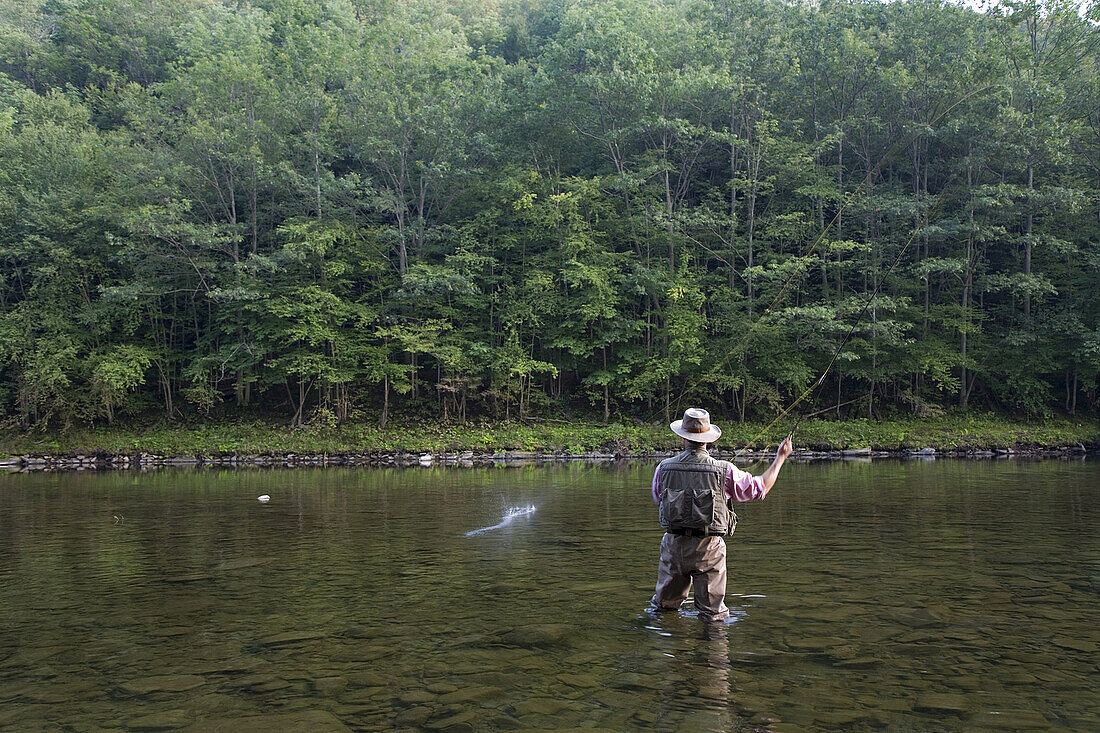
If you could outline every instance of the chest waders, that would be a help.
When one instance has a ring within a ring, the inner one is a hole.
[[[725,479],[731,463],[714,459],[704,450],[686,450],[680,454],[661,462],[658,478],[658,486],[661,492],[658,514],[660,525],[668,531],[686,530],[711,535],[732,534],[736,525],[737,517],[725,492]]]

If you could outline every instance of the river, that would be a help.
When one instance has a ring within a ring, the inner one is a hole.
[[[7,474],[0,476],[0,726],[7,730],[369,731],[378,730],[483,731],[591,727],[608,730],[728,731],[885,730],[1100,730],[1100,463],[1089,461],[875,461],[789,463],[768,500],[737,506],[740,522],[729,546],[731,624],[706,626],[690,611],[648,614],[661,535],[648,487],[652,464],[631,463],[455,469],[329,469]]]

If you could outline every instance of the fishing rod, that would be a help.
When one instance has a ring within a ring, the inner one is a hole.
[[[877,283],[871,294],[864,302],[853,323],[834,351],[826,367],[817,380],[751,440],[747,445],[752,445],[756,439],[767,433],[773,426],[793,411],[795,407],[821,386],[845,347],[862,323],[864,315],[875,301],[885,282],[893,273],[916,237],[927,225],[927,221],[915,228],[891,265]],[[799,412],[787,438],[793,436],[801,422],[807,415]],[[950,177],[941,190],[941,194],[957,179],[958,173]],[[928,210],[929,215],[938,209],[938,204]],[[737,456],[743,454],[748,448],[738,451]]]

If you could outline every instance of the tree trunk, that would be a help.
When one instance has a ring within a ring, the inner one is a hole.
[[[964,326],[960,334],[960,354],[962,362],[959,395],[959,407],[967,411],[969,390],[967,385],[968,377],[968,369],[966,364],[968,344],[969,304],[972,283],[973,263],[973,233],[974,217],[972,201],[968,213],[969,230],[967,237],[967,250],[962,299],[962,314]],[[973,167],[968,163],[967,172],[967,181],[968,191],[972,191],[973,177]]]
[[[743,424],[745,422],[745,418],[747,401],[747,397],[748,379],[746,378],[742,384],[742,394],[739,407],[739,424]]]
[[[1034,213],[1032,200],[1034,185],[1034,167],[1029,159],[1027,168],[1028,182],[1028,198],[1026,224],[1026,236],[1024,246],[1025,250],[1024,263],[1024,275],[1030,275],[1032,270],[1032,236],[1034,224]],[[1027,292],[1024,299],[1024,312],[1025,318],[1029,319],[1031,314],[1031,294]]]
[[[609,385],[605,380],[604,388],[603,403],[604,401],[603,410],[604,415],[603,420],[606,425],[609,421]],[[605,345],[602,350],[603,352],[603,367],[606,372],[607,366],[607,348]]]
[[[304,376],[298,378],[298,404],[296,413],[292,422],[293,426],[300,427],[304,424],[304,404],[307,392]]]
[[[317,140],[319,129],[319,111],[315,103],[313,111],[312,132],[314,136],[313,155],[314,179],[314,183],[316,203],[316,212],[318,221],[322,219],[322,205],[321,182],[319,155]]]
[[[399,210],[397,214],[398,222],[398,267],[401,274],[406,272],[408,265],[406,237],[406,228],[404,212]]]
[[[1078,370],[1076,366],[1074,366],[1073,373],[1073,380],[1071,394],[1070,405],[1068,411],[1070,415],[1076,415],[1076,409],[1078,386]]]
[[[670,183],[670,179],[667,161],[665,161],[664,181],[665,189],[665,194],[666,214],[668,218],[665,228],[669,239],[668,244],[668,252],[670,273],[675,270],[675,243],[673,235],[673,210],[674,206]]]
[[[384,376],[384,399],[382,411],[379,423],[380,428],[385,429],[388,417],[389,395],[389,383],[388,374]]]
[[[749,180],[747,194],[747,267],[749,271],[746,275],[747,286],[748,312],[750,318],[753,313],[754,287],[751,270],[754,265],[754,244],[756,204],[758,192],[758,185],[759,173],[763,155],[761,144],[750,135],[748,150],[748,156],[746,161]]]
[[[843,240],[843,208],[845,199],[843,193],[843,135],[841,135],[838,142],[837,165],[837,184],[839,200],[841,203],[835,218],[836,222],[836,233],[837,240]],[[839,250],[836,255],[838,264],[836,288],[838,299],[843,295],[843,273],[840,264],[843,256]]]
[[[730,262],[729,283],[731,291],[736,287],[736,249],[735,245],[737,224],[736,211],[736,203],[737,187],[736,183],[737,161],[737,149],[735,144],[731,141],[730,146],[730,206],[729,210],[730,220],[728,237],[730,252]],[[733,109],[730,115],[730,133],[733,134],[735,122]]]
[[[664,407],[665,421],[666,423],[671,422],[670,412],[671,408],[671,399],[670,376],[666,374],[665,393],[665,402]]]

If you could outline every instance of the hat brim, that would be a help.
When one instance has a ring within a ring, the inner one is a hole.
[[[718,439],[722,433],[718,427],[712,424],[708,430],[702,433],[685,431],[682,426],[683,420],[678,420],[670,424],[670,429],[677,435],[691,441],[703,443],[711,443]]]

